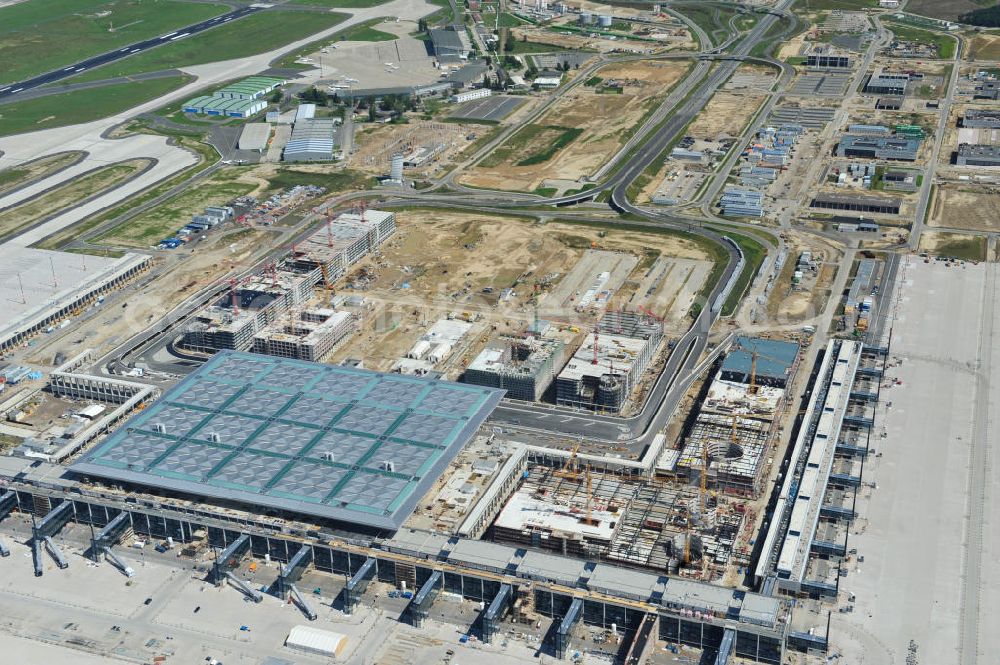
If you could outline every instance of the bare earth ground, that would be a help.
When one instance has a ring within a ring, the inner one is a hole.
[[[972,60],[996,60],[1000,59],[1000,35],[986,34],[980,34],[972,39],[968,51],[968,58]]]
[[[928,223],[931,227],[946,227],[988,231],[1000,231],[1000,189],[994,186],[978,186],[945,184],[937,187],[932,210]]]
[[[677,237],[608,231],[605,237],[598,236],[598,229],[554,222],[541,225],[530,221],[482,215],[421,210],[397,212],[398,233],[382,249],[379,257],[364,262],[347,278],[348,288],[338,289],[338,294],[355,293],[369,299],[370,309],[365,313],[360,332],[336,350],[330,360],[334,362],[364,355],[366,368],[387,369],[406,352],[436,319],[467,313],[479,322],[468,336],[476,343],[464,352],[467,357],[479,351],[489,332],[521,332],[534,317],[533,298],[534,281],[548,278],[556,285],[595,243],[600,249],[633,254],[639,261],[619,293],[625,303],[658,256],[693,260],[697,274],[686,280],[663,279],[659,288],[673,294],[654,293],[655,304],[674,304],[678,309],[692,287],[698,289],[708,274],[709,258],[693,243]],[[596,315],[567,307],[553,313],[547,307],[544,318],[567,325],[590,326]],[[365,290],[352,290],[349,286],[364,271],[375,278]],[[515,294],[506,302],[497,302],[500,290],[513,287]],[[545,305],[545,289],[540,298]]]
[[[696,138],[708,140],[735,136],[739,134],[765,98],[764,94],[752,92],[729,92],[723,91],[715,94],[703,110],[689,128],[687,134]]]
[[[582,134],[545,163],[527,166],[516,166],[517,162],[536,152],[539,145],[544,145],[545,136],[517,151],[495,166],[477,166],[461,179],[463,183],[471,186],[510,190],[534,190],[546,179],[577,180],[596,171],[626,142],[631,129],[639,124],[688,69],[685,63],[647,61],[610,65],[599,70],[596,74],[605,80],[615,79],[627,81],[622,95],[598,94],[595,87],[579,86],[568,93],[534,124],[541,125],[584,129]]]
[[[444,144],[446,148],[425,165],[407,169],[407,177],[428,175],[466,148],[471,142],[467,137],[471,135],[477,136],[489,130],[485,125],[434,122],[414,119],[403,125],[375,124],[364,125],[357,130],[355,137],[356,152],[347,159],[345,164],[351,168],[377,175],[388,174],[391,155],[400,151],[405,155],[422,146]]]
[[[984,7],[969,0],[910,0],[906,5],[906,10],[911,13],[929,17],[951,21],[956,21],[961,15]]]
[[[818,238],[796,232],[787,232],[789,237],[788,246],[788,257],[772,289],[767,305],[767,313],[771,321],[783,324],[799,322],[812,318],[825,307],[843,253],[837,250],[834,245],[822,241]],[[798,256],[805,250],[813,252],[813,260],[819,264],[819,274],[808,274],[803,281],[803,286],[794,289],[791,284],[791,279],[796,268]]]

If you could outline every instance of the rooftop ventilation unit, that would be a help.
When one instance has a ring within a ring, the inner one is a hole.
[[[167,430],[165,423],[153,423],[153,431],[161,434],[165,434]]]

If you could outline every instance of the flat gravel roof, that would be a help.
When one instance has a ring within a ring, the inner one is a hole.
[[[415,508],[417,502],[499,403],[504,391],[437,380],[223,350],[71,467],[80,474],[292,512],[381,529],[397,529]]]

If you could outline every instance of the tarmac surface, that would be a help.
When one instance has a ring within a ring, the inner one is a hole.
[[[993,622],[988,601],[1000,587],[996,563],[1000,550],[1000,530],[984,512],[1000,479],[992,460],[992,437],[987,425],[998,417],[998,394],[990,385],[996,381],[996,287],[998,266],[994,264],[947,266],[945,262],[907,257],[900,269],[897,312],[892,325],[889,366],[883,380],[872,446],[877,452],[866,461],[857,509],[860,517],[849,536],[848,547],[857,549],[858,558],[847,565],[848,575],[840,580],[842,594],[855,593],[854,612],[834,615],[831,630],[832,651],[840,651],[848,662],[883,663],[906,663],[913,639],[917,663],[988,663],[1000,647],[1000,635],[988,628]]]
[[[482,120],[501,121],[525,102],[515,97],[497,95],[469,101],[458,105],[449,117],[456,118],[466,118]]]

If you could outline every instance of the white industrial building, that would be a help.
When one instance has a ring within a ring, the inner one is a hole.
[[[472,324],[461,320],[441,319],[434,323],[428,331],[418,339],[407,353],[405,358],[398,360],[393,370],[405,374],[425,374],[433,370],[435,366],[448,359],[464,337],[472,329]]]
[[[451,100],[456,103],[461,103],[474,100],[488,97],[492,95],[492,91],[485,87],[456,93]]]
[[[8,243],[0,246],[0,295],[3,299],[3,315],[0,319],[0,353],[5,353],[25,343],[29,338],[63,322],[99,300],[107,293],[122,286],[149,266],[150,258],[146,255],[131,253],[115,259],[20,247]]]

